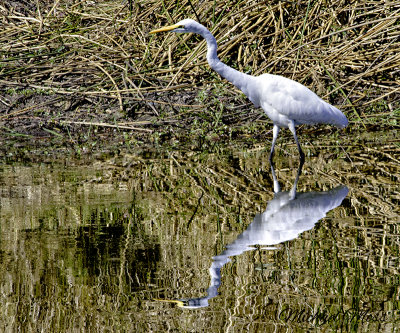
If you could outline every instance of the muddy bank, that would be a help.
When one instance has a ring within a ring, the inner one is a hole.
[[[166,149],[171,148],[197,150],[206,150],[217,143],[230,144],[235,140],[244,144],[249,144],[261,136],[253,133],[257,127],[263,127],[266,119],[261,110],[247,110],[247,104],[239,105],[233,112],[226,110],[221,116],[220,123],[213,123],[212,108],[208,113],[199,108],[192,108],[183,118],[178,111],[174,112],[169,105],[179,102],[187,104],[195,100],[194,94],[186,93],[180,95],[164,96],[158,100],[162,103],[153,103],[149,108],[149,103],[131,104],[127,102],[125,110],[120,110],[118,104],[109,99],[90,99],[83,96],[71,96],[51,94],[40,94],[25,91],[21,93],[16,92],[2,96],[3,103],[0,115],[0,153],[6,162],[18,161],[50,160],[67,157],[74,158],[111,156],[116,154],[137,152],[141,150]],[[249,129],[245,119],[258,119],[258,124]],[[238,117],[244,118],[242,124]],[[167,107],[169,112],[164,112]]]

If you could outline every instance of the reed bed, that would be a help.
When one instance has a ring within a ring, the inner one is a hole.
[[[174,2],[146,0],[133,2],[59,0],[54,2],[48,1],[1,3],[0,8],[1,17],[0,42],[0,123],[5,133],[12,135],[27,135],[36,137],[57,136],[77,141],[73,133],[89,126],[108,130],[133,131],[140,136],[169,129],[174,134],[182,130],[202,128],[199,124],[207,123],[205,131],[222,131],[228,126],[240,128],[252,122],[264,123],[267,118],[237,91],[211,71],[205,60],[206,43],[191,34],[178,35],[171,33],[154,36],[147,34],[151,29],[176,22],[187,17],[197,18],[213,32],[219,44],[219,57],[229,65],[246,72],[256,75],[266,72],[287,76],[304,84],[332,103],[340,107],[353,122],[367,126],[377,123],[398,126],[399,110],[400,26],[400,5],[394,1],[346,1],[286,2],[242,1],[236,2],[183,0],[178,4]]]

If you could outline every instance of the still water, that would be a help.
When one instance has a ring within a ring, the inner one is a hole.
[[[400,301],[399,162],[387,151],[375,151],[373,157],[364,150],[356,155],[338,157],[328,150],[306,160],[303,170],[299,172],[296,158],[278,157],[273,170],[267,162],[268,153],[260,149],[245,151],[145,153],[78,165],[67,161],[53,164],[3,165],[0,169],[0,331],[10,331],[124,331],[140,332],[183,331],[199,332],[280,331],[310,329],[354,331],[396,331],[400,326]]]

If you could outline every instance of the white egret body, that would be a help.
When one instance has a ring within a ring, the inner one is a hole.
[[[206,40],[208,49],[207,54],[207,59],[210,67],[241,90],[254,104],[257,107],[262,107],[266,114],[273,122],[273,139],[270,154],[271,161],[276,141],[280,128],[285,127],[290,129],[294,136],[300,155],[301,162],[304,162],[304,156],[298,140],[296,134],[295,126],[301,124],[316,124],[321,123],[332,124],[342,128],[347,126],[348,120],[340,110],[324,101],[309,89],[297,82],[281,76],[269,74],[263,74],[259,76],[252,76],[238,71],[228,66],[219,60],[217,53],[217,44],[216,40],[209,30],[202,25],[195,21],[190,19],[185,19],[174,25],[151,31],[150,33],[154,33],[166,31],[172,31],[180,33],[190,32],[199,34]]]

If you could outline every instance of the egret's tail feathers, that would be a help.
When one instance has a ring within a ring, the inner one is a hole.
[[[336,109],[339,113],[337,115],[336,121],[335,125],[341,128],[345,128],[348,124],[348,120],[346,116],[340,111],[337,109]]]
[[[330,104],[326,103],[327,107],[328,105],[328,110],[326,110],[330,117],[326,117],[326,123],[328,123],[336,126],[340,128],[345,128],[348,124],[348,120],[344,114],[338,109]]]

